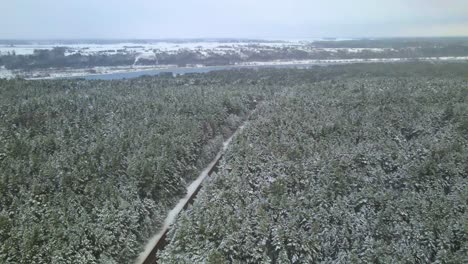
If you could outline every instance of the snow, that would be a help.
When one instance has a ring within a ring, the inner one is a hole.
[[[359,53],[365,51],[373,52],[376,53],[380,53],[390,51],[395,51],[395,49],[391,48],[313,48],[317,51],[325,51],[335,53],[339,52],[337,51],[342,51],[350,53]]]
[[[233,65],[228,65],[211,67],[199,64],[186,65],[188,67],[179,67],[176,65],[155,65],[151,66],[141,65],[126,66],[104,67],[82,68],[84,69],[64,68],[59,69],[53,68],[26,72],[16,71],[12,72],[0,67],[0,76],[5,76],[2,78],[11,78],[17,75],[20,77],[32,80],[37,79],[51,79],[73,77],[78,77],[117,73],[123,73],[138,72],[154,70],[166,70],[169,72],[176,70],[187,69],[186,74],[193,68],[205,68],[209,71],[247,67],[265,67],[286,66],[295,67],[302,66],[306,67],[316,65],[348,64],[353,63],[394,63],[412,61],[425,61],[434,62],[441,61],[464,62],[468,62],[468,56],[466,57],[437,57],[409,58],[388,58],[366,59],[336,59],[314,60],[287,60],[265,61],[258,61],[237,63]]]
[[[135,262],[139,264],[143,263],[146,258],[151,252],[161,238],[164,234],[175,221],[177,216],[181,212],[188,201],[198,188],[203,182],[208,175],[208,172],[214,167],[216,163],[227,149],[233,138],[244,129],[245,123],[240,126],[234,134],[223,143],[223,148],[217,155],[214,159],[200,174],[197,179],[190,184],[187,188],[187,193],[185,197],[179,200],[178,204],[169,212],[166,218],[163,226],[157,234],[151,238],[145,247],[144,253],[143,251]]]
[[[15,75],[9,70],[4,68],[6,67],[2,66],[0,68],[0,79],[4,78],[6,79],[10,79],[15,77]]]
[[[106,74],[121,73],[135,72],[153,70],[169,69],[178,67],[175,65],[156,65],[152,66],[142,65],[135,65],[133,66],[114,66],[110,67],[104,66],[99,66],[91,68],[84,68],[80,69],[70,68],[59,68],[61,69],[52,68],[40,70],[36,70],[31,72],[18,72],[19,76],[29,80],[46,79],[54,79],[61,78],[78,77],[98,75]]]
[[[99,53],[104,54],[114,54],[118,52],[118,50],[125,50],[125,52],[146,53],[151,52],[154,50],[167,51],[194,50],[213,50],[221,47],[233,50],[243,47],[252,45],[267,46],[271,46],[275,47],[287,45],[298,45],[298,43],[270,42],[272,43],[238,42],[234,43],[228,42],[210,42],[185,42],[181,43],[165,42],[158,42],[146,44],[134,43],[129,42],[125,43],[107,44],[78,44],[64,45],[59,43],[55,44],[47,44],[41,45],[37,44],[25,45],[0,45],[0,55],[6,55],[14,52],[18,55],[31,55],[37,49],[49,50],[59,46],[68,48],[66,55],[80,53],[83,55],[91,55]]]
[[[142,70],[163,69],[173,68],[175,65],[159,65],[158,58],[160,52],[165,52],[169,54],[176,54],[186,51],[196,52],[198,57],[205,58],[215,55],[235,54],[248,61],[248,54],[273,51],[277,49],[289,49],[306,52],[312,54],[325,51],[331,53],[345,52],[350,53],[358,53],[366,51],[377,53],[381,53],[394,50],[389,48],[319,48],[313,46],[313,42],[321,39],[292,39],[267,42],[257,41],[259,42],[246,41],[242,42],[218,41],[175,42],[163,41],[151,43],[135,43],[129,42],[106,44],[74,44],[64,45],[67,47],[65,55],[80,54],[86,56],[100,54],[108,54],[124,53],[134,55],[135,59],[133,65],[114,67],[94,67],[90,69],[74,69],[68,68],[52,69],[38,69],[30,72],[12,71],[0,68],[0,78],[11,78],[15,75],[22,77],[33,79],[45,78],[49,79],[67,77],[76,77],[110,73],[131,72]],[[391,58],[387,59],[341,59],[311,60],[294,60],[241,62],[234,65],[235,67],[256,66],[319,65],[351,63],[394,62],[409,61],[414,59],[406,58]],[[45,44],[35,44],[26,45],[0,45],[0,56],[12,53],[21,54],[33,54],[35,49],[52,49],[56,46],[65,46],[59,43]],[[466,61],[467,57],[429,57],[417,59],[421,61]],[[136,65],[142,59],[155,61],[155,65],[149,66]],[[228,69],[233,66],[219,66]],[[196,67],[203,67],[203,65],[196,65]]]
[[[0,45],[0,56],[15,52],[18,55],[32,55],[35,49],[50,50],[56,47],[67,47],[66,55],[70,55],[79,53],[85,56],[97,54],[115,54],[120,52],[131,53],[147,53],[155,51],[176,52],[184,50],[215,51],[222,54],[222,51],[238,51],[243,48],[254,49],[282,48],[287,47],[292,47],[297,48],[309,45],[315,41],[320,39],[291,39],[287,40],[269,40],[272,42],[264,42],[260,41],[256,42],[248,41],[231,42],[215,41],[181,42],[173,42],[163,41],[151,43],[135,43],[129,42],[106,44],[83,43],[77,44],[66,44],[58,43],[52,44],[4,45]]]
[[[151,52],[143,52],[145,53],[140,53],[135,59],[133,66],[136,66],[137,62],[142,59],[145,60],[152,60],[156,61],[155,64],[157,64],[157,57],[155,53]]]

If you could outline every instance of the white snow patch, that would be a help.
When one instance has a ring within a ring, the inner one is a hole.
[[[15,77],[16,76],[12,73],[13,72],[5,68],[5,66],[1,66],[0,69],[0,79],[4,78],[6,79],[10,79]]]
[[[147,60],[154,60],[156,65],[157,63],[158,65],[157,57],[155,53],[153,52],[143,52],[145,53],[140,53],[135,59],[133,66],[136,66],[137,62],[142,59]]]
[[[128,66],[114,66],[110,67],[104,66],[99,66],[91,68],[82,68],[78,69],[74,68],[59,68],[61,69],[53,68],[37,70],[30,72],[18,72],[18,76],[29,80],[46,79],[52,79],[72,77],[78,77],[98,75],[106,74],[135,72],[153,70],[159,70],[164,69],[177,68],[177,65],[156,65],[152,66],[144,65],[137,65],[133,66],[132,65]]]
[[[304,42],[289,41],[289,42],[280,41],[276,42],[239,42],[206,41],[202,42],[184,42],[180,43],[170,42],[164,42],[144,43],[146,44],[128,42],[124,43],[102,44],[63,44],[59,43],[53,44],[39,44],[17,45],[0,45],[0,56],[14,53],[17,55],[29,55],[33,54],[35,49],[50,50],[56,47],[66,47],[67,49],[65,55],[80,54],[85,56],[99,54],[113,54],[125,52],[126,53],[141,53],[157,51],[163,51],[165,52],[187,50],[207,50],[222,49],[237,50],[243,47],[264,47],[276,47],[299,46],[304,45]]]

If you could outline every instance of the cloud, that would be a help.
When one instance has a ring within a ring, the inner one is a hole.
[[[411,34],[418,35],[450,35],[459,34],[466,35],[465,25],[468,17],[468,1],[464,0],[334,0],[321,1],[315,0],[254,0],[132,0],[72,0],[68,1],[56,0],[15,0],[2,3],[3,14],[0,23],[0,38],[150,38],[183,37],[305,37],[340,36],[352,37],[369,36],[395,36]]]

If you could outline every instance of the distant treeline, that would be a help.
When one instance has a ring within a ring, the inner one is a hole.
[[[199,64],[207,66],[224,65],[257,61],[262,62],[278,60],[322,60],[345,59],[403,58],[444,57],[452,56],[456,57],[468,56],[468,39],[462,38],[440,38],[438,39],[390,39],[370,40],[326,41],[315,42],[298,47],[292,46],[274,47],[270,46],[250,44],[237,50],[228,50],[223,53],[212,50],[196,50],[182,49],[176,52],[169,51],[154,50],[155,57],[136,60],[139,53],[118,50],[112,54],[99,53],[91,55],[76,54],[66,55],[67,47],[57,47],[51,50],[35,50],[32,55],[24,55],[8,54],[0,57],[0,66],[4,66],[8,69],[27,70],[70,67],[75,68],[83,68],[99,66],[125,66],[132,65],[137,61],[137,65],[171,65],[186,66],[192,64]],[[357,51],[356,48],[363,48]],[[374,48],[380,50],[372,50]]]
[[[11,54],[0,57],[0,65],[4,65],[8,69],[18,69],[27,70],[48,68],[57,67],[69,67],[80,68],[98,66],[107,66],[130,65],[135,61],[134,57],[127,54],[116,54],[111,56],[107,55],[101,55],[85,56],[80,54],[76,54],[65,56],[66,47],[56,47],[51,50],[47,50],[43,49],[34,51],[33,55],[21,55]]]
[[[468,37],[447,37],[443,38],[441,37],[439,38],[396,38],[374,39],[358,39],[354,40],[334,41],[317,41],[312,44],[317,47],[328,48],[392,48],[396,49],[420,47],[425,48],[460,47],[468,47]]]

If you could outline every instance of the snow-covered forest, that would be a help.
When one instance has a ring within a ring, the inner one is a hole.
[[[259,107],[242,135],[236,138],[221,164],[219,173],[212,176],[192,208],[183,213],[169,235],[171,243],[161,255],[161,263],[463,263],[466,258],[467,243],[466,226],[467,213],[468,133],[468,83],[464,80],[413,78],[342,78],[286,88],[271,100]]]
[[[185,187],[218,152],[224,139],[228,137],[244,119],[256,97],[262,93],[262,89],[247,89],[252,87],[227,85],[212,82],[201,85],[190,84],[187,79],[142,78],[134,80],[113,82],[89,81],[46,81],[0,80],[0,259],[0,263],[131,263],[143,248],[143,244],[159,227],[170,209],[185,192]]]
[[[233,140],[220,164],[218,172],[207,178],[193,205],[178,217],[168,236],[169,245],[158,255],[162,263],[463,263],[468,249],[467,237],[468,113],[468,70],[466,63],[405,63],[348,65],[294,69],[231,70],[173,77],[169,75],[112,81],[58,80],[29,81],[20,79],[0,80],[0,263],[132,263],[143,249],[147,240],[159,230],[167,213],[185,193],[185,188],[214,157],[225,140],[248,118],[245,128]]]

